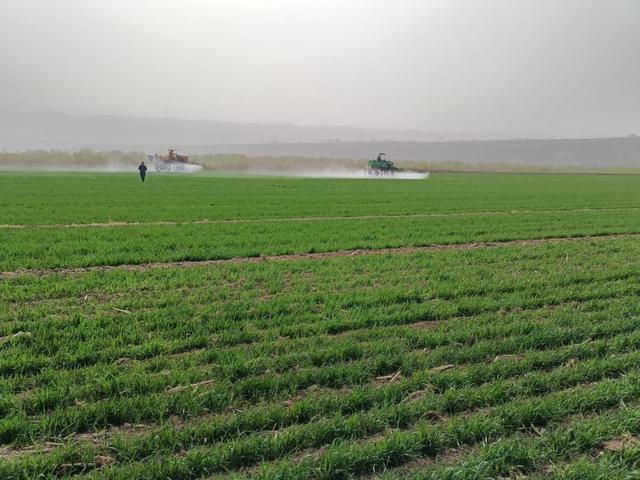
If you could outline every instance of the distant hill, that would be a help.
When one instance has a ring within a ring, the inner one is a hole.
[[[553,167],[640,168],[640,137],[571,139],[469,140],[461,136],[406,130],[380,130],[342,126],[300,126],[285,124],[243,124],[223,122],[113,116],[79,116],[56,113],[14,113],[0,112],[0,151],[43,149],[79,150],[87,148],[99,151],[133,151],[151,153],[165,151],[170,147],[192,154],[238,153],[253,157],[267,156],[331,158],[336,159],[367,159],[381,151],[387,152],[390,159],[432,163],[459,162],[467,164],[499,164],[548,166]]]
[[[51,149],[121,149],[131,145],[151,146],[165,149],[170,146],[181,145],[257,144],[264,143],[319,142],[387,140],[404,141],[432,141],[442,138],[463,138],[458,136],[409,130],[385,130],[339,126],[300,126],[288,124],[244,124],[228,122],[200,121],[171,118],[140,118],[102,115],[88,116],[71,115],[53,112],[32,113],[0,112],[0,150]]]
[[[390,159],[433,163],[450,162],[462,162],[466,164],[499,164],[548,166],[552,167],[567,166],[606,168],[617,167],[640,168],[640,137],[631,137],[592,139],[530,139],[474,141],[418,142],[345,142],[331,144],[315,143],[281,144],[198,146],[182,147],[192,153],[238,153],[250,156],[278,156],[289,157],[293,156],[354,159],[370,158],[378,151],[387,152]]]

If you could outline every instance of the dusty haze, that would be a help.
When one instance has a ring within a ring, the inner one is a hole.
[[[383,129],[408,129],[484,138],[621,136],[640,131],[640,1],[634,0],[444,0],[437,1],[313,0],[109,0],[3,0],[0,5],[0,111],[57,111],[80,115],[101,114],[243,122],[349,125]]]

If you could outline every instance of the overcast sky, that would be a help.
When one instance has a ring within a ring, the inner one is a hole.
[[[0,111],[57,111],[82,114],[98,113],[254,122],[282,122],[313,125],[334,124],[502,136],[586,136],[640,134],[640,0],[150,0],[0,0]]]

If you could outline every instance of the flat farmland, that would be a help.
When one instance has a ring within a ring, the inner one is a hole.
[[[640,451],[640,176],[437,174],[420,181],[259,178],[151,175],[144,185],[134,175],[56,173],[36,174],[6,173],[0,177],[0,478],[212,479],[217,478],[304,479],[635,478]]]
[[[149,183],[143,185],[132,175],[49,174],[33,175],[7,174],[0,176],[0,249],[0,272],[24,269],[210,260],[344,250],[391,248],[539,238],[640,233],[640,191],[636,176],[580,176],[463,174],[437,175],[422,181],[352,180],[151,176]]]

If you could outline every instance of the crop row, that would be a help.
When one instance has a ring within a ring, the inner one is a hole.
[[[610,212],[606,215],[592,211],[585,212],[516,214],[508,216],[464,217],[453,222],[445,218],[392,218],[349,220],[323,220],[293,224],[272,223],[252,224],[189,224],[170,226],[148,226],[136,228],[120,227],[77,229],[30,228],[4,230],[0,238],[2,253],[0,269],[80,267],[91,266],[228,259],[235,257],[257,257],[261,255],[281,255],[359,249],[377,249],[391,247],[416,247],[437,244],[454,244],[483,241],[501,241],[521,239],[640,233],[640,222],[636,216],[623,211]]]
[[[171,380],[191,380],[195,382],[198,378],[188,376],[189,369],[194,369],[196,375],[224,378],[233,381],[250,374],[285,371],[292,367],[317,366],[329,365],[338,361],[357,360],[379,355],[383,357],[410,349],[430,349],[454,343],[471,345],[484,337],[486,341],[506,335],[527,335],[535,329],[554,322],[544,334],[550,339],[554,331],[568,334],[560,319],[571,316],[562,309],[551,313],[551,317],[544,320],[535,317],[526,321],[528,313],[517,322],[512,318],[496,318],[492,315],[500,306],[499,301],[495,310],[491,309],[480,317],[456,318],[455,324],[445,325],[443,331],[395,329],[395,345],[390,346],[380,341],[391,333],[388,329],[375,327],[368,332],[367,340],[342,335],[334,338],[312,337],[308,340],[285,342],[278,340],[249,347],[243,346],[204,350],[193,355],[179,356],[169,361],[160,362],[154,357],[140,357],[154,359],[146,373],[151,373],[166,369],[183,371],[186,375],[155,380],[166,386],[171,386]],[[629,305],[624,297],[636,294],[635,290],[611,290],[612,284],[607,283],[603,291],[590,284],[580,285],[590,297],[605,299],[585,304],[585,324],[591,329],[596,319],[600,322],[612,314],[616,316],[633,314],[633,304]],[[98,360],[115,361],[118,357],[114,355],[107,359],[94,348],[92,357],[95,361],[88,364],[62,356],[59,364],[50,363],[48,368],[73,367],[75,374],[83,372],[76,367],[99,364]],[[25,370],[27,363],[13,363],[12,371],[20,364],[23,375],[35,370],[37,364],[29,355],[34,346],[27,337],[25,342],[20,342],[14,347],[23,350],[24,362],[31,361],[32,367]],[[113,382],[109,378],[123,368],[114,365],[110,371],[87,371],[86,379],[93,384],[98,375],[104,376],[103,387]],[[56,376],[47,378],[40,374],[28,388],[55,383],[66,378],[59,369]],[[21,386],[21,376],[11,379],[12,388],[24,388],[29,384]],[[81,377],[65,379],[78,386],[82,384]],[[143,369],[137,368],[130,371],[135,376],[145,373],[144,364]],[[4,363],[5,372],[9,372],[11,355]],[[116,381],[117,391],[130,389]],[[217,364],[213,369],[201,370],[203,366]],[[560,298],[565,301],[581,297]],[[316,349],[310,352],[309,347],[314,344]],[[71,349],[82,347],[71,344]],[[403,325],[407,320],[396,322]],[[80,358],[84,358],[84,353],[80,352]]]
[[[126,421],[137,422],[145,418],[161,422],[157,415],[188,414],[202,414],[208,411],[219,411],[233,404],[232,398],[241,398],[252,392],[260,392],[271,400],[288,398],[292,393],[286,386],[286,378],[274,379],[263,379],[261,384],[254,382],[216,390],[194,390],[166,396],[134,397],[127,399],[118,399],[55,411],[43,417],[35,423],[27,418],[14,417],[6,420],[3,425],[5,441],[17,436],[29,436],[32,440],[41,436],[61,435],[95,426],[117,425]],[[421,373],[417,368],[425,364],[406,367],[405,373],[409,378],[408,383],[399,383],[395,395],[408,395],[428,384],[438,392],[446,392],[451,388],[487,384],[502,378],[508,378],[537,370],[559,366],[571,359],[576,360],[603,357],[603,365],[618,365],[616,358],[605,358],[618,352],[634,351],[640,343],[640,335],[623,333],[616,336],[570,346],[554,351],[526,352],[523,361],[481,364],[460,370],[435,374],[429,372]],[[298,389],[309,385],[336,386],[336,382],[344,382],[346,370],[325,369],[308,376],[301,372],[289,378]],[[371,399],[361,404],[365,390],[358,390],[355,404],[347,398],[343,408],[353,409],[356,404],[362,408],[372,408]],[[382,404],[397,401],[398,397],[389,396],[389,392],[380,391],[376,394]],[[480,360],[496,353],[481,351],[474,357],[472,352],[466,355],[466,361]],[[525,382],[538,390],[546,388],[544,382],[536,382],[534,377],[523,377]],[[248,410],[247,415],[263,416],[264,412],[259,408],[255,411]],[[637,355],[633,354],[625,357],[627,362],[637,362]],[[598,376],[605,373],[591,369],[589,374]],[[247,408],[240,403],[239,408]]]
[[[30,354],[42,348],[50,357],[56,348],[73,345],[80,325],[84,336],[96,330],[114,329],[109,338],[130,331],[132,343],[150,333],[159,341],[164,332],[170,332],[168,339],[175,339],[178,333],[190,338],[219,334],[222,344],[259,340],[265,335],[292,336],[311,336],[326,333],[334,333],[381,324],[408,323],[421,320],[434,320],[516,307],[527,308],[570,301],[572,294],[577,301],[597,297],[596,282],[604,285],[604,291],[633,292],[633,283],[628,281],[636,276],[637,242],[614,241],[619,250],[587,248],[579,259],[573,259],[574,251],[566,250],[566,256],[572,255],[572,261],[559,269],[557,255],[563,251],[560,246],[532,248],[534,254],[550,257],[551,261],[537,265],[535,256],[526,263],[514,264],[511,254],[524,252],[522,247],[504,252],[512,270],[507,275],[498,273],[478,286],[479,277],[488,275],[486,264],[492,259],[483,252],[468,253],[465,257],[457,253],[413,256],[408,260],[398,255],[397,267],[413,264],[413,270],[428,269],[415,281],[438,285],[416,289],[406,280],[408,272],[390,275],[386,269],[394,263],[391,259],[372,259],[359,263],[360,272],[338,272],[348,261],[344,259],[307,264],[306,273],[318,279],[304,282],[303,272],[290,281],[303,283],[307,290],[288,293],[282,290],[290,264],[273,264],[267,267],[247,266],[240,273],[234,265],[229,275],[239,276],[252,287],[261,282],[270,293],[263,299],[260,290],[252,288],[229,299],[225,293],[216,298],[210,295],[199,296],[197,292],[226,290],[208,288],[211,271],[220,272],[220,268],[197,269],[190,277],[202,284],[193,294],[168,306],[161,300],[174,289],[166,277],[146,271],[124,276],[119,272],[110,272],[111,284],[142,282],[168,283],[164,289],[148,293],[129,292],[118,302],[101,303],[99,299],[103,294],[86,283],[70,293],[76,297],[72,302],[64,302],[53,311],[41,302],[32,307],[11,308],[5,317],[12,322],[0,323],[0,333],[4,336],[27,330],[34,335],[27,341]],[[330,284],[321,289],[317,287],[332,273],[336,282],[347,276],[363,277],[375,274],[380,287],[372,290],[368,285],[352,286],[348,292],[337,290]],[[32,279],[35,289],[49,285],[75,285],[82,275],[73,278]],[[440,279],[430,274],[429,269],[465,259],[460,269],[449,269],[448,278]],[[21,286],[6,281],[3,296],[10,299],[14,291],[19,295]],[[119,322],[123,315],[111,306],[132,311],[135,322]],[[13,346],[19,347],[22,342],[4,343],[5,358],[10,358]],[[509,268],[501,263],[490,267],[499,271]],[[404,322],[393,318],[394,312],[402,312]],[[93,295],[88,302],[82,298],[88,290]],[[471,281],[457,281],[468,272]],[[537,270],[535,275],[522,275],[532,268]],[[93,354],[100,351],[99,345],[91,345]],[[308,289],[316,290],[316,294],[308,295]],[[602,264],[608,269],[599,273]],[[47,324],[39,320],[48,316]],[[591,263],[583,260],[590,257]]]
[[[134,358],[148,358],[163,352],[158,350],[162,332],[171,332],[175,342],[182,337],[187,347],[195,348],[208,346],[212,328],[210,324],[205,324],[185,318],[184,323],[176,320],[175,312],[170,310],[159,318],[165,320],[151,329],[146,328],[150,321],[159,322],[158,315],[137,315],[132,317],[135,323],[127,323],[128,329],[112,318],[90,322],[84,319],[79,324],[68,320],[58,329],[56,324],[35,324],[29,335],[20,336],[14,341],[6,342],[3,359],[0,363],[0,371],[3,375],[28,374],[47,367],[72,368],[113,361],[123,357]],[[608,299],[636,294],[638,288],[627,280],[586,283],[582,281],[576,285],[563,288],[546,287],[537,291],[535,300],[531,299],[523,306],[522,295],[533,296],[532,292],[525,290],[504,295],[481,297],[476,296],[459,298],[451,302],[419,302],[366,309],[357,309],[330,320],[307,320],[303,323],[290,326],[279,324],[273,333],[248,330],[250,322],[246,323],[229,337],[221,331],[216,342],[219,347],[246,343],[245,337],[254,342],[283,335],[293,338],[310,337],[326,334],[334,335],[339,333],[367,328],[410,324],[425,320],[434,321],[492,313],[517,307],[535,308],[577,301]],[[154,343],[144,337],[151,333],[159,339]],[[259,348],[254,350],[259,355],[267,354]],[[83,331],[82,336],[77,338],[78,326]],[[210,361],[218,360],[214,356]]]
[[[44,383],[38,378],[28,396],[12,406],[32,413],[82,400],[93,401],[116,395],[120,397],[145,393],[159,392],[176,386],[207,381],[234,390],[227,385],[232,382],[237,386],[254,382],[263,375],[284,375],[294,369],[301,375],[308,369],[314,375],[320,375],[323,368],[347,364],[360,372],[355,378],[387,373],[391,369],[403,368],[408,371],[433,367],[449,362],[456,363],[474,361],[483,356],[507,354],[532,348],[548,347],[588,339],[592,340],[636,329],[640,323],[635,317],[625,318],[620,311],[605,308],[600,312],[586,314],[579,324],[569,327],[554,324],[558,316],[551,316],[548,320],[533,322],[523,333],[505,331],[496,327],[489,329],[474,326],[465,334],[465,338],[436,336],[427,331],[406,334],[407,338],[386,336],[367,342],[339,339],[326,347],[273,356],[269,355],[252,359],[247,351],[237,350],[235,356],[202,355],[200,361],[163,364],[161,371],[155,363],[149,368],[124,368],[92,369],[79,376],[76,370],[69,371],[74,375],[58,373]],[[626,308],[624,315],[638,313],[638,309]],[[468,347],[464,352],[459,351],[461,346]],[[363,370],[361,364],[369,367]]]
[[[493,440],[520,430],[544,427],[558,422],[570,415],[609,409],[621,400],[632,401],[640,397],[640,381],[634,373],[620,379],[613,379],[529,398],[516,398],[508,403],[470,413],[455,415],[446,421],[420,420],[416,423],[405,424],[397,418],[393,419],[392,428],[371,438],[360,439],[370,430],[365,420],[351,420],[343,434],[334,422],[318,426],[320,441],[314,441],[314,435],[301,429],[272,436],[260,435],[230,443],[189,449],[178,458],[171,456],[161,456],[153,461],[108,467],[99,472],[100,478],[120,479],[129,478],[172,478],[187,479],[252,465],[256,462],[282,459],[251,474],[252,478],[349,478],[354,475],[367,473],[389,466],[400,465],[419,455],[432,456],[454,446]],[[326,445],[338,433],[341,438],[314,455],[306,455],[299,462],[291,456],[306,446]],[[355,435],[350,435],[350,430],[355,430]],[[330,438],[323,438],[323,433]]]
[[[614,410],[596,415],[579,415],[554,428],[540,429],[534,434],[516,434],[479,447],[447,465],[436,464],[417,469],[406,468],[400,471],[390,470],[380,475],[380,480],[442,480],[458,478],[492,478],[510,475],[525,475],[529,478],[539,478],[588,479],[603,478],[606,471],[606,478],[629,478],[629,468],[637,468],[632,459],[637,457],[637,442],[631,435],[640,435],[640,409],[637,401]],[[583,456],[598,453],[598,460],[595,465]],[[619,439],[615,449],[606,451],[606,443]],[[624,467],[624,476],[617,477],[621,472]],[[608,473],[605,467],[611,469]]]
[[[452,387],[441,393],[427,393],[424,397],[414,401],[394,403],[394,398],[389,398],[380,406],[346,416],[317,417],[329,405],[314,401],[303,402],[282,411],[280,417],[272,417],[277,410],[256,412],[252,415],[230,416],[224,421],[215,420],[202,423],[195,428],[185,428],[179,431],[165,430],[137,438],[116,440],[109,445],[108,451],[115,452],[117,457],[127,462],[144,460],[149,454],[160,455],[170,455],[178,450],[195,448],[200,444],[214,443],[216,451],[230,452],[235,455],[217,468],[221,470],[249,465],[257,460],[255,456],[258,452],[262,460],[272,451],[273,459],[301,449],[316,447],[341,439],[355,439],[384,431],[389,428],[409,428],[427,412],[432,416],[454,415],[461,412],[498,405],[567,388],[586,382],[598,381],[605,377],[619,376],[636,369],[640,363],[640,357],[637,353],[633,354],[581,362],[569,367],[563,367],[547,372],[539,372],[514,380],[498,380],[473,386]],[[245,418],[273,429],[278,423],[287,425],[293,418],[297,422],[281,431],[274,437],[248,433],[234,439],[242,427],[248,427]],[[61,458],[65,458],[69,451],[52,454],[49,465],[57,469]],[[304,426],[300,424],[306,417],[310,422]],[[422,385],[429,385],[422,379]],[[59,463],[51,460],[57,458]]]
[[[619,451],[605,452],[596,459],[581,457],[574,461],[556,468],[550,473],[538,475],[532,478],[539,480],[552,478],[560,480],[626,480],[638,478],[638,471],[640,467],[640,449],[634,437],[631,441],[631,446],[623,446]],[[633,432],[637,436],[640,432],[635,424],[631,424],[625,433]],[[619,441],[624,445],[626,437]]]
[[[541,328],[550,327],[545,338],[552,338],[553,332],[564,333],[562,317],[568,318],[569,309],[553,309],[547,315],[543,310],[496,317],[490,314],[454,319],[455,325],[442,324],[441,329],[390,327],[380,327],[339,337],[319,336],[309,338],[271,341],[250,347],[244,345],[232,347],[199,350],[176,355],[161,355],[120,365],[113,363],[100,363],[79,368],[49,368],[41,370],[36,376],[14,376],[3,380],[3,389],[17,392],[28,389],[31,399],[38,396],[38,390],[57,385],[73,384],[77,388],[98,382],[102,391],[109,391],[108,385],[113,384],[114,392],[131,390],[118,381],[118,373],[139,378],[146,375],[162,373],[162,384],[166,386],[182,382],[193,383],[205,376],[237,381],[249,375],[283,372],[293,368],[308,366],[322,367],[341,362],[366,359],[376,355],[388,356],[407,351],[420,350],[430,357],[453,346],[457,348],[509,337],[524,340]],[[580,327],[592,332],[596,323],[601,332],[610,318],[619,319],[635,312],[633,303],[624,298],[616,300],[604,300],[589,304],[585,319]],[[615,325],[621,329],[625,321]]]
[[[597,272],[608,274],[611,261],[620,268],[625,261],[632,267],[637,260],[639,247],[636,239],[618,239],[614,241],[585,242],[529,246],[524,248],[515,246],[460,252],[452,251],[424,254],[324,259],[320,261],[270,262],[219,265],[214,268],[202,267],[138,271],[116,270],[65,276],[43,277],[23,276],[5,279],[0,284],[0,300],[24,306],[59,299],[68,307],[68,299],[80,300],[86,295],[93,301],[103,298],[118,300],[124,294],[132,307],[154,304],[164,307],[184,302],[186,296],[191,303],[222,301],[226,303],[259,290],[265,295],[288,293],[305,293],[314,300],[319,291],[347,295],[354,290],[375,289],[377,295],[399,291],[429,294],[438,297],[452,297],[464,292],[482,294],[502,283],[518,284],[562,279],[567,270],[586,273]],[[130,295],[134,284],[139,295]],[[198,297],[191,297],[191,292],[197,292]]]
[[[154,359],[162,351],[162,342],[144,341],[143,336],[151,334],[157,338],[169,331],[174,339],[188,318],[160,321],[150,330],[145,316],[125,322],[114,322],[112,317],[94,325],[83,318],[81,324],[64,317],[60,323],[40,323],[45,329],[3,344],[5,372],[10,375],[2,390],[29,389],[31,393],[17,402],[11,397],[4,402],[5,412],[18,408],[33,413],[69,403],[73,400],[95,400],[114,395],[119,397],[160,391],[184,384],[213,379],[226,383],[270,373],[282,373],[292,368],[316,370],[346,362],[355,367],[375,357],[377,361],[352,378],[369,378],[373,375],[386,373],[399,365],[410,369],[412,360],[402,354],[405,350],[433,349],[456,342],[472,346],[484,337],[486,344],[502,335],[516,335],[509,350],[498,343],[486,355],[513,353],[516,344],[527,345],[522,341],[536,326],[535,318],[519,326],[516,320],[522,315],[500,320],[508,328],[500,330],[498,321],[489,327],[493,313],[524,304],[522,298],[534,296],[533,306],[601,298],[605,300],[603,313],[594,317],[587,312],[595,308],[585,303],[584,324],[600,325],[602,316],[612,315],[616,318],[635,314],[625,303],[624,297],[637,293],[629,279],[634,278],[633,269],[607,272],[600,284],[579,273],[575,277],[558,275],[559,283],[545,286],[525,281],[521,292],[507,290],[508,295],[462,298],[456,298],[451,306],[434,315],[428,296],[410,296],[400,303],[396,294],[380,299],[367,293],[367,303],[349,298],[340,307],[353,308],[364,323],[358,325],[348,322],[354,318],[350,313],[329,321],[323,331],[323,320],[309,318],[304,321],[315,329],[308,332],[309,342],[296,342],[297,335],[290,329],[291,341],[276,340],[275,333],[266,336],[267,342],[226,348],[224,342],[214,350],[205,350],[202,354],[184,355],[189,361]],[[150,369],[122,366],[86,372],[85,380],[75,374],[84,372],[81,367],[119,360],[126,351],[116,350],[106,357],[101,355],[99,344],[88,342],[90,347],[84,351],[79,347],[91,337],[117,339],[122,329],[132,327],[134,336],[121,337],[122,344],[138,343],[140,355],[132,358],[150,359]],[[423,320],[447,319],[460,315],[473,316],[484,312],[486,318],[455,319],[456,325],[438,331],[396,332],[398,337],[406,336],[392,347],[376,340],[378,320],[371,322],[368,318],[383,319],[379,339],[387,333],[384,324],[395,325]],[[214,327],[208,322],[199,330],[184,329],[184,350],[210,346],[208,335]],[[557,332],[563,339],[573,334],[562,322],[571,322],[571,314],[562,310],[547,321],[559,325],[537,339],[537,344],[543,344]],[[324,348],[315,341],[316,336],[346,331],[352,328],[371,328],[370,347],[359,338],[350,341],[350,336],[326,337]],[[32,355],[40,349],[43,361],[53,360],[63,344],[77,355],[75,359],[65,354],[60,355],[60,363],[42,364]],[[460,356],[438,357],[430,352],[421,356],[419,366],[434,366]],[[613,251],[607,255],[608,261],[626,263],[627,255]],[[29,384],[22,380],[44,368],[36,382]],[[74,336],[62,336],[57,344],[55,334],[66,330]],[[219,328],[234,328],[234,322],[225,320]],[[99,387],[95,385],[96,374],[104,376]],[[60,368],[70,369],[74,376],[64,375]],[[372,303],[376,308],[363,310],[360,306]],[[317,352],[309,354],[309,347],[315,343]],[[276,324],[276,333],[283,333],[282,324]],[[168,375],[152,375],[161,370],[168,370]],[[274,314],[281,323],[283,318],[279,312]],[[471,322],[480,320],[478,324],[470,328]],[[401,307],[396,315],[392,307]],[[618,323],[617,328],[622,328],[626,322]],[[485,258],[477,254],[476,262]],[[326,315],[326,309],[322,309],[319,315]],[[621,302],[609,300],[621,297]],[[114,326],[114,332],[104,329]]]

